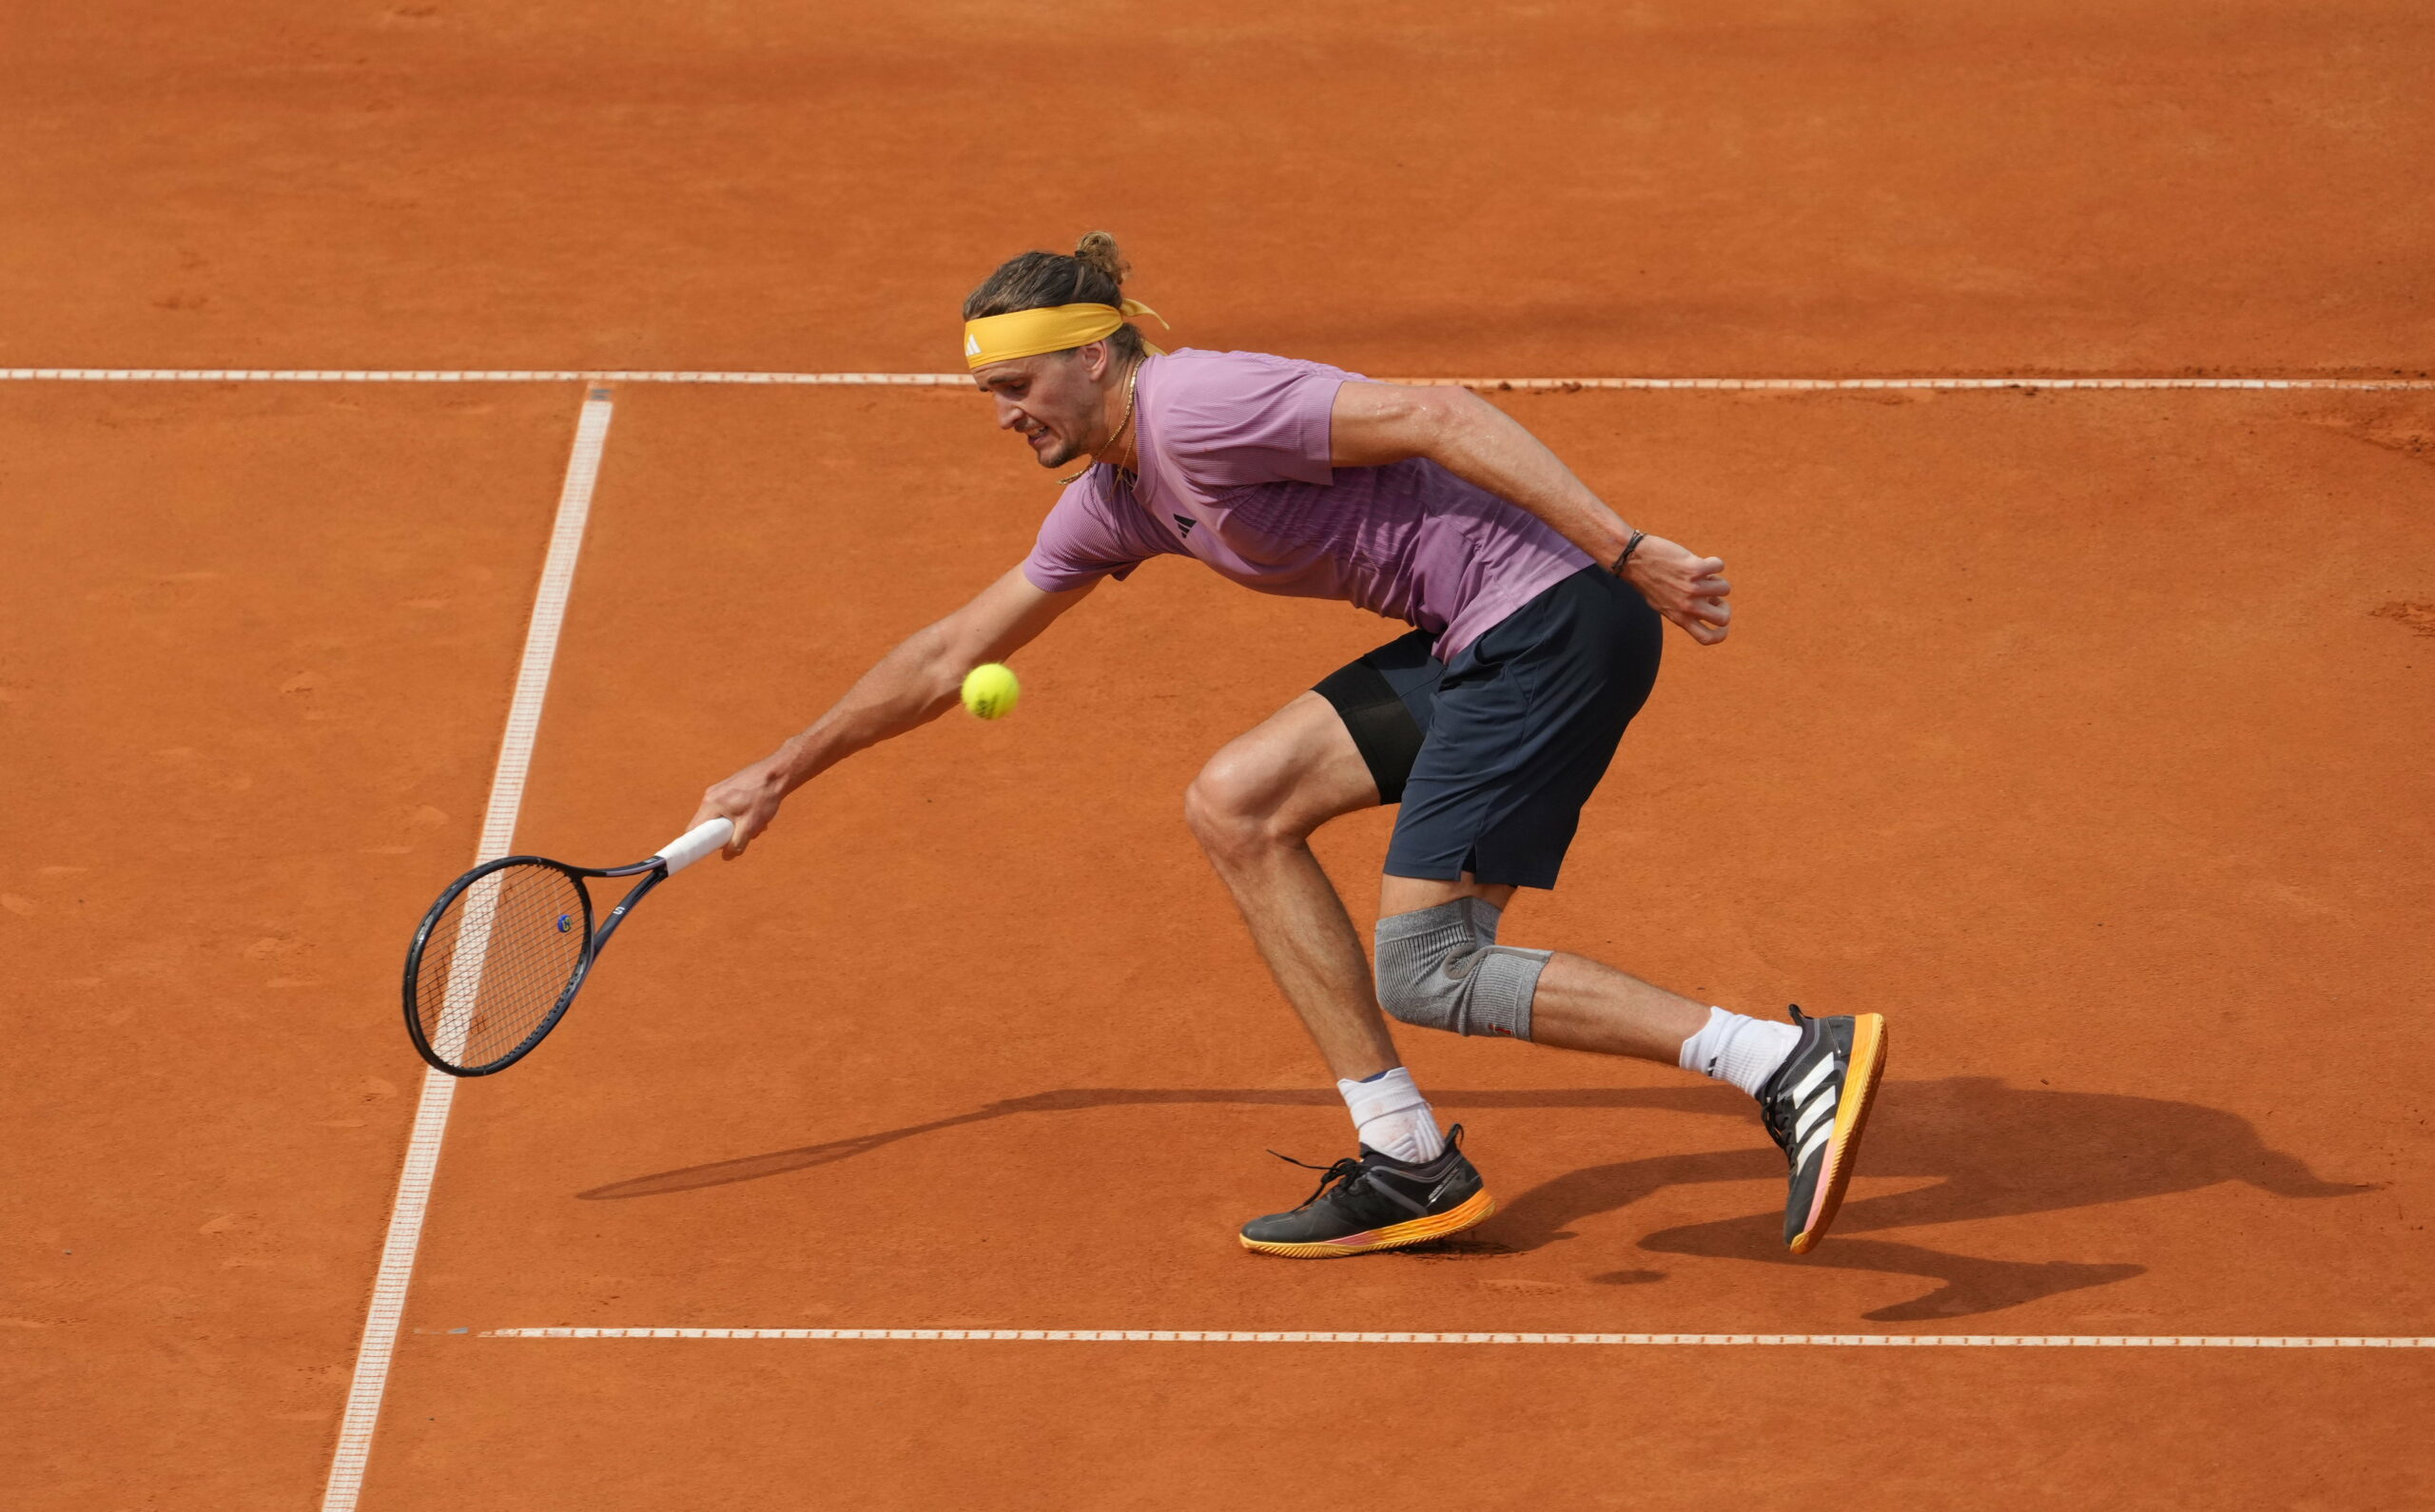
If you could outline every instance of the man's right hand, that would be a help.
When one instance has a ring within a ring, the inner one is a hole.
[[[772,823],[787,793],[791,766],[784,749],[780,752],[750,766],[707,789],[688,830],[714,818],[726,817],[733,824],[733,833],[723,853],[728,860],[741,856],[750,842]]]

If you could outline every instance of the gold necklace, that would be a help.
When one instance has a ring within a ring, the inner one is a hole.
[[[1143,359],[1137,359],[1128,373],[1124,412],[1120,423],[1101,451],[1113,448],[1122,439],[1133,418],[1135,404],[1135,391]],[[1057,479],[1061,485],[1068,485],[1084,477],[1100,459],[1096,452],[1091,461],[1075,474]]]

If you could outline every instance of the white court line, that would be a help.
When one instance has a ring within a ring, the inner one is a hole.
[[[1432,378],[1393,379],[1400,383],[1505,391],[1668,391],[1833,392],[1877,390],[1987,391],[2019,389],[2059,390],[2317,391],[2358,392],[2435,390],[2435,378],[2124,377],[2018,375],[1973,378]],[[0,381],[403,383],[554,382],[816,386],[970,387],[969,375],[948,373],[773,372],[536,369],[443,370],[47,368],[0,368]]]
[[[1264,1344],[1606,1346],[1610,1347],[1748,1347],[2323,1348],[2435,1348],[2435,1336],[2268,1336],[1680,1333],[1437,1332],[1096,1329],[821,1328],[562,1328],[484,1329],[476,1337],[529,1339],[685,1339],[845,1341]]]
[[[352,1512],[359,1499],[458,1078],[426,1068],[322,1503],[323,1512]],[[595,388],[582,406],[514,691],[476,856],[476,865],[510,853],[536,736],[613,411],[609,391]]]
[[[446,1062],[463,1065],[463,1050],[473,1029],[490,943],[495,931],[499,897],[505,886],[506,873],[494,873],[474,883],[464,896],[465,903],[451,950],[441,1012],[431,1035],[431,1048]]]

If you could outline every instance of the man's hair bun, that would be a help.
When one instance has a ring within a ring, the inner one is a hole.
[[[1105,231],[1090,231],[1079,240],[1073,255],[1075,259],[1120,286],[1125,276],[1130,270],[1129,264],[1121,258],[1115,238]]]

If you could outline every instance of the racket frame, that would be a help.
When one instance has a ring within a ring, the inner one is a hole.
[[[488,1076],[504,1070],[531,1052],[559,1022],[579,992],[601,950],[638,901],[671,875],[671,867],[663,856],[615,868],[583,868],[535,854],[497,858],[464,874],[440,894],[419,925],[406,960],[402,982],[402,1004],[407,1030],[417,1053],[432,1068],[461,1078]],[[422,1027],[419,1007],[419,968],[431,933],[454,901],[485,877],[517,865],[548,867],[571,878],[584,907],[585,942],[579,960],[552,1009],[520,1042],[497,1058],[471,1068],[450,1063],[432,1046]],[[585,879],[612,880],[639,875],[641,879],[594,929],[594,904]]]

